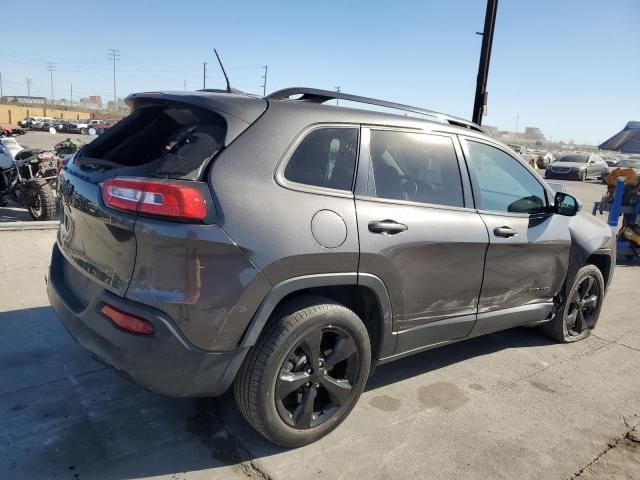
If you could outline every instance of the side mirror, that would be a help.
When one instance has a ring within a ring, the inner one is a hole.
[[[97,133],[96,129],[92,127],[92,128],[89,129],[88,132],[90,136],[95,136]]]
[[[56,131],[55,127],[50,127],[48,130],[50,134],[54,135],[57,134],[57,129]]]
[[[578,200],[573,196],[567,193],[563,192],[556,192],[554,199],[554,213],[565,216],[575,216],[580,210],[581,206]]]

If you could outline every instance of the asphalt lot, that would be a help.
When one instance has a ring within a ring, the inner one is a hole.
[[[352,414],[338,430],[316,444],[295,450],[277,448],[263,440],[242,420],[229,395],[216,399],[172,399],[144,391],[93,359],[70,339],[48,305],[43,281],[56,231],[0,231],[0,391],[0,479],[70,478],[261,479],[411,479],[415,478],[640,479],[640,445],[627,438],[640,423],[640,327],[636,318],[640,268],[619,265],[595,335],[585,341],[567,345],[554,344],[533,329],[518,328],[423,353],[378,368]],[[568,182],[568,189],[588,205],[602,195],[603,185]]]

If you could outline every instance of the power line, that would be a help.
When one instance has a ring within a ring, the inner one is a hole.
[[[50,73],[51,94],[51,99],[53,103],[54,99],[54,95],[53,80],[53,72],[56,71],[55,64],[56,63],[51,62],[47,62],[47,69]]]
[[[108,49],[108,54],[109,58],[113,63],[113,86],[114,106],[117,110],[118,106],[117,104],[116,83],[116,61],[120,61],[120,54],[119,50],[115,49]]]
[[[263,96],[266,96],[266,88],[267,82],[268,66],[266,65],[261,68],[264,68],[264,74],[262,75],[263,81],[262,87],[263,89]]]

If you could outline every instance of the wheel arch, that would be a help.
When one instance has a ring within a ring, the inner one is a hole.
[[[383,282],[375,275],[354,273],[323,274],[291,278],[274,286],[261,304],[251,321],[240,343],[241,347],[249,347],[255,344],[277,308],[295,299],[305,296],[321,296],[337,302],[353,310],[364,322],[370,337],[372,350],[373,368],[378,359],[394,354],[396,338],[392,331],[392,313],[389,295]]]
[[[610,283],[613,271],[612,270],[612,259],[610,251],[603,252],[601,251],[597,251],[589,256],[585,262],[585,264],[592,264],[596,266],[601,272],[605,283],[605,288],[609,288],[608,287]]]

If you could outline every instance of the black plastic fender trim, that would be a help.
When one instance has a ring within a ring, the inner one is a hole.
[[[353,273],[332,273],[295,277],[275,285],[267,295],[253,317],[240,343],[239,347],[249,347],[254,345],[272,313],[280,301],[288,295],[303,289],[345,285],[359,285],[367,287],[373,291],[377,299],[382,318],[380,345],[378,351],[378,359],[394,354],[396,338],[392,331],[392,310],[389,295],[385,285],[378,277],[368,274]]]

